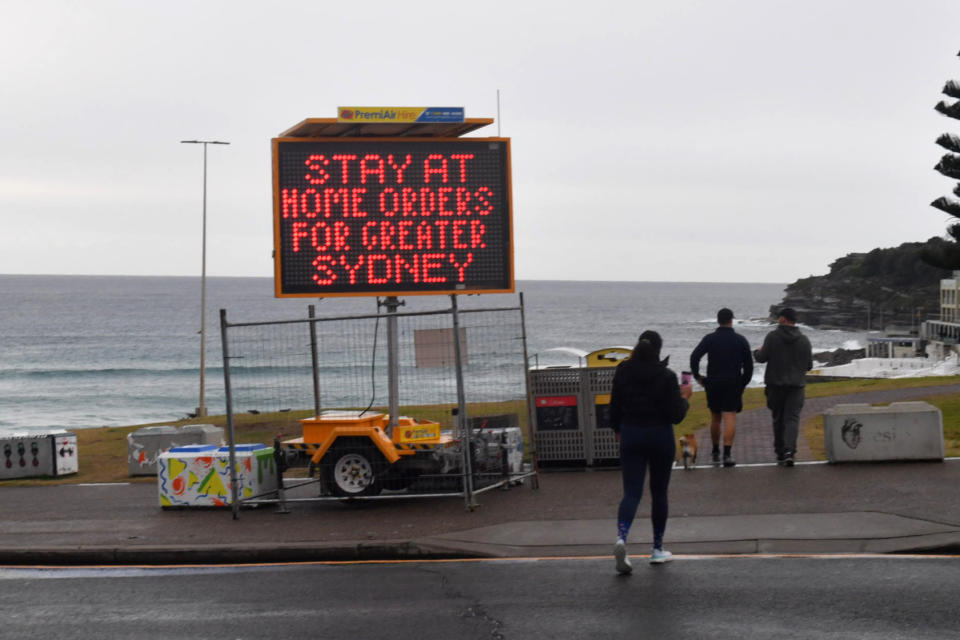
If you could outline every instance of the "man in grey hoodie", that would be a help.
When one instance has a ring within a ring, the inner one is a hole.
[[[793,466],[799,427],[799,420],[805,397],[806,372],[813,368],[812,349],[809,340],[796,326],[797,317],[794,309],[787,307],[780,310],[777,328],[766,336],[762,347],[753,353],[757,363],[767,363],[764,377],[767,405],[772,414],[775,452],[779,466]]]

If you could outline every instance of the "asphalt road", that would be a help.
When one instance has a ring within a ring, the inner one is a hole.
[[[957,636],[960,557],[861,557],[795,558],[748,556],[719,558],[681,558],[667,565],[652,567],[636,557],[633,576],[616,576],[610,558],[596,558],[181,568],[30,569],[0,567],[0,637],[5,638],[210,638],[243,639],[312,637],[345,639],[384,638],[450,639],[547,638],[801,638],[940,638]]]

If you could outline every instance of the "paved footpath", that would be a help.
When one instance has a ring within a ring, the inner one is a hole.
[[[480,508],[468,513],[461,498],[435,498],[349,503],[334,501],[292,503],[290,513],[282,516],[272,506],[243,510],[236,521],[228,510],[160,510],[155,482],[136,482],[106,485],[68,485],[1,488],[4,516],[0,521],[0,564],[139,564],[471,557],[504,557],[609,554],[615,533],[615,515],[621,495],[620,473],[615,470],[542,473],[538,490],[526,485],[479,495]],[[941,462],[885,463],[832,465],[805,461],[790,469],[771,465],[676,470],[671,478],[671,513],[665,542],[678,553],[960,552],[960,459]],[[773,457],[765,409],[744,413],[736,449],[740,461],[761,462]],[[805,407],[805,418],[841,402],[886,402],[960,391],[959,385],[809,400]],[[644,553],[650,545],[649,500],[645,496],[630,538],[632,553]]]
[[[764,463],[772,463],[776,460],[773,445],[773,436],[771,419],[769,409],[761,408],[743,412],[738,416],[736,437],[733,448],[734,459],[741,464]],[[920,398],[949,393],[960,393],[960,384],[929,387],[875,391],[847,395],[816,398],[807,398],[801,416],[801,427],[804,422],[839,404],[854,403],[864,403],[875,404],[914,400]],[[710,431],[708,427],[694,431],[700,448],[698,464],[708,464],[710,455]],[[812,461],[814,457],[808,444],[801,435],[798,441],[798,449],[796,459],[800,461]],[[812,385],[808,385],[807,390],[811,389]]]

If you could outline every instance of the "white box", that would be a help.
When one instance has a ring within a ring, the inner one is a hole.
[[[508,473],[513,474],[520,474],[523,469],[523,439],[521,429],[517,427],[509,427],[505,428],[479,429],[474,430],[474,437],[486,443],[488,461],[499,460],[500,448],[505,449]]]
[[[0,431],[0,479],[61,476],[78,472],[77,439],[75,434],[62,429],[32,430]]]
[[[77,443],[77,437],[75,433],[63,431],[62,433],[51,434],[51,439],[53,444],[54,466],[54,475],[58,477],[64,475],[77,473],[79,469],[77,452],[78,448]]]

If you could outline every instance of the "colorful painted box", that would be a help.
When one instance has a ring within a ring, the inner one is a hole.
[[[231,504],[232,498],[229,463],[229,448],[210,445],[190,445],[174,448],[161,454],[157,461],[158,494],[161,507],[225,507]],[[273,448],[260,444],[235,446],[235,452],[238,469],[238,491],[241,501],[265,494],[269,497],[278,487]]]

